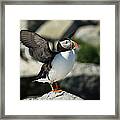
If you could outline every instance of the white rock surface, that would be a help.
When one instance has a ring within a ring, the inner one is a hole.
[[[23,100],[84,100],[81,98],[71,94],[64,91],[59,92],[55,92],[51,91],[52,92],[47,93],[40,97],[32,97],[34,96],[30,97],[29,97]]]

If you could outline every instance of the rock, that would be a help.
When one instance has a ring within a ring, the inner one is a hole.
[[[75,95],[81,97],[82,99],[89,100],[99,100],[100,98],[100,77],[97,75],[89,75],[83,74],[81,75],[68,77],[63,80],[64,81],[59,81],[59,82],[61,89]]]
[[[83,99],[72,94],[68,93],[64,91],[59,92],[55,92],[51,91],[52,92],[47,93],[40,97],[35,97],[37,96],[31,97],[29,97],[23,100],[83,100]]]
[[[55,39],[59,39],[63,34],[69,27],[72,23],[72,21],[68,20],[67,21],[59,20],[52,20],[54,21],[49,21],[47,22],[42,26],[38,29],[37,29],[36,33],[37,33],[42,36],[46,36],[52,39],[52,38]]]
[[[99,36],[100,32],[99,34],[100,30],[100,27],[98,26],[94,26],[90,25],[88,26],[84,26],[79,28],[75,34],[75,36],[74,34],[75,38],[79,39],[87,43],[88,44],[92,45],[96,47],[97,46],[99,46],[100,42],[100,34]]]
[[[20,23],[20,29],[23,30],[28,30],[28,24],[27,20],[21,20]]]
[[[84,74],[87,75],[98,75],[99,77],[100,73],[100,66],[95,64],[89,63],[83,63],[75,62],[74,66],[71,72],[68,76],[75,76]]]
[[[37,62],[33,60],[30,60],[27,62],[22,59],[20,61],[20,76],[28,76],[37,75],[38,74],[43,63]]]
[[[50,87],[49,83],[35,82],[31,82],[29,78],[27,80],[25,79],[21,79],[20,84],[20,98],[21,100],[26,98],[30,96],[32,96],[32,98],[37,97],[35,96],[39,96],[39,97],[51,91],[51,87]]]

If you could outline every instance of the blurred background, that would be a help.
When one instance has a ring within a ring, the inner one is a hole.
[[[73,69],[72,70],[62,82],[62,80],[58,82],[62,90],[66,91],[79,97],[85,100],[99,100],[100,98],[100,21],[96,20],[21,20],[20,23],[20,29],[23,30],[29,30],[37,33],[45,38],[49,41],[53,42],[54,43],[55,41],[63,38],[74,32],[75,33],[72,38],[72,40],[73,40],[80,44],[80,49],[76,54],[77,56],[75,64]],[[22,100],[26,98],[31,96],[32,97],[41,96],[50,91],[51,91],[51,88],[48,83],[36,82],[31,81],[32,76],[37,75],[39,72],[43,63],[36,61],[29,55],[29,51],[27,47],[25,47],[21,42],[20,44],[20,99]]]

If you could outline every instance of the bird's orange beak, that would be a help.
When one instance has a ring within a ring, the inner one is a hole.
[[[73,46],[73,48],[78,49],[79,49],[80,46],[77,44],[79,43],[77,43],[73,41],[72,40]]]

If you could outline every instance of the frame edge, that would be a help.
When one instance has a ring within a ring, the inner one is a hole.
[[[2,16],[0,21],[1,25],[1,45],[0,43],[1,47],[1,51],[0,58],[1,56],[0,66],[1,70],[0,79],[1,79],[0,83],[1,87],[0,92],[0,104],[1,110],[0,115],[0,119],[7,118],[7,119],[10,118],[10,119],[12,118],[16,119],[17,117],[10,115],[11,116],[7,115],[9,116],[6,115],[5,117],[5,104],[3,104],[3,100],[5,103],[5,80],[4,82],[5,78],[5,5],[9,5],[8,4],[12,5],[13,3],[16,4],[16,3],[19,4],[23,3],[23,1],[2,1],[1,4],[1,16]],[[115,67],[116,67],[115,70],[116,70],[115,75],[115,84],[117,88],[118,89],[115,89],[115,102],[118,104],[115,104],[115,116],[113,115],[114,116],[110,115],[107,116],[110,116],[112,118],[118,118],[119,120],[119,106],[120,108],[119,101],[120,99],[119,98],[117,99],[116,97],[119,96],[119,81],[118,81],[120,76],[119,75],[119,70],[120,68],[118,68],[119,62],[119,57],[118,59],[119,54],[119,50],[117,49],[120,49],[119,46],[120,42],[119,44],[120,35],[119,37],[120,32],[119,30],[120,24],[120,14],[119,16],[120,8],[120,2],[116,1],[115,2],[107,1],[106,0],[105,4],[110,2],[110,4],[115,4],[115,46],[116,44],[115,53],[116,64]],[[59,116],[53,117],[55,116],[51,117],[48,116],[44,117],[44,116],[39,119],[46,119],[51,118],[56,119],[60,119],[62,116],[60,118]],[[63,5],[63,0],[62,2],[58,1],[60,2],[51,1],[53,2],[49,4],[60,4],[62,3]],[[27,118],[28,120],[28,117],[26,116],[18,116],[18,117],[24,119],[22,118]],[[36,4],[39,2],[44,3],[49,2],[47,1],[37,1]],[[96,5],[97,4],[102,2],[100,1],[96,2],[94,0],[92,3],[92,5],[94,1]],[[26,6],[27,3],[28,4],[29,1],[24,1]],[[80,115],[83,120],[84,116]],[[33,119],[35,117],[33,116],[31,117],[29,117]],[[69,1],[68,0],[65,4],[69,3]],[[39,117],[41,116],[36,116],[37,120],[38,118]],[[88,1],[82,1],[82,3],[86,2]],[[66,119],[66,118],[68,119],[67,117],[63,116]],[[89,115],[88,117],[86,117],[88,120]],[[105,115],[104,118],[107,118]],[[102,3],[104,4],[103,0]],[[96,119],[96,118],[97,117],[93,118]],[[98,119],[100,119],[99,116]],[[87,4],[89,4],[88,2]],[[117,35],[118,37],[116,37]],[[71,118],[73,118],[72,116]]]

